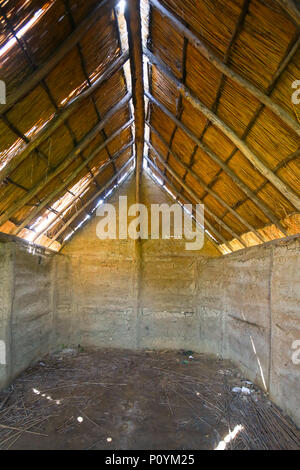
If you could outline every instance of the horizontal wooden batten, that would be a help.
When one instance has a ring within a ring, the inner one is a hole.
[[[294,0],[276,0],[282,8],[285,11],[298,27],[300,27],[300,6],[298,1],[297,0],[297,5]]]
[[[33,243],[44,234],[51,228],[55,226],[58,222],[58,221],[67,211],[71,209],[74,203],[79,199],[80,199],[90,185],[92,181],[95,181],[98,176],[111,164],[115,162],[124,152],[133,146],[134,142],[133,140],[127,144],[118,152],[115,154],[108,160],[94,173],[92,178],[82,187],[79,194],[75,195],[68,205],[61,210],[61,211],[57,213],[56,217],[45,226],[42,230],[37,233],[32,240]]]
[[[174,178],[185,190],[198,204],[203,204],[203,201],[199,197],[178,175],[163,158],[155,148],[149,143],[151,149],[164,167]],[[247,247],[245,243],[237,233],[217,216],[205,205],[205,210],[223,229],[229,233],[240,242],[242,246]]]
[[[174,185],[168,178],[155,164],[149,157],[145,156],[145,159],[149,165],[153,168],[155,172],[159,175],[163,182],[168,184],[168,185],[172,190],[175,196],[176,196],[178,200],[182,199],[186,204],[192,204],[183,194],[179,193],[179,192]],[[228,243],[228,241],[209,223],[206,219],[205,224],[214,235],[225,244],[227,248],[231,251],[233,251]],[[214,242],[214,244],[221,252],[223,254],[218,244]],[[211,238],[212,238],[210,234],[208,234]]]

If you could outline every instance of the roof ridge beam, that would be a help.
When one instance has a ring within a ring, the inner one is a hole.
[[[0,186],[4,179],[22,163],[29,155],[32,151],[53,134],[53,132],[57,129],[77,110],[78,110],[82,102],[88,98],[104,83],[125,64],[129,57],[128,51],[119,58],[94,82],[92,86],[88,88],[77,96],[67,105],[60,111],[54,115],[52,119],[24,146],[0,172]]]
[[[225,162],[212,151],[207,145],[202,142],[180,121],[161,103],[157,100],[150,94],[146,91],[146,95],[150,101],[156,105],[182,129],[200,149],[204,151],[210,158],[218,164],[247,196],[255,203],[270,220],[282,231],[284,230],[279,219],[276,217],[263,201],[259,199],[239,177],[227,166]]]
[[[297,121],[290,116],[283,108],[278,105],[267,95],[247,80],[234,71],[214,54],[194,33],[185,26],[166,8],[157,0],[149,0],[152,5],[159,10],[162,15],[170,20],[176,27],[179,32],[190,41],[193,46],[198,49],[205,58],[225,75],[237,83],[243,88],[249,92],[254,96],[262,103],[271,110],[299,136],[300,136],[300,126]]]

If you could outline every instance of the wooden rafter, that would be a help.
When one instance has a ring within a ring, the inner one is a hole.
[[[26,159],[34,149],[35,149],[48,138],[77,110],[78,110],[83,101],[90,97],[99,87],[113,76],[125,63],[128,59],[128,53],[123,55],[113,64],[95,81],[93,85],[81,93],[75,98],[64,108],[60,111],[44,126],[42,130],[35,135],[14,157],[0,172],[0,183]]]
[[[189,103],[211,121],[211,123],[220,129],[235,145],[260,173],[274,185],[293,205],[300,212],[300,199],[295,192],[270,169],[263,163],[260,159],[238,135],[214,113],[201,102],[196,96],[192,94],[190,90],[177,79],[165,64],[164,64],[147,49],[145,52],[151,63],[157,67],[173,81],[179,91]]]
[[[249,5],[251,0],[244,0],[241,9],[240,14],[237,21],[224,55],[223,60],[224,64],[228,64],[230,57],[231,52],[236,41],[243,27],[244,22],[249,10]],[[226,81],[226,76],[223,74],[221,74],[218,85],[215,99],[211,109],[215,113],[217,113],[218,108],[220,100]],[[211,124],[211,123],[207,118],[204,128],[201,133],[200,140],[203,141],[205,135]],[[192,168],[197,150],[197,145],[193,150],[188,167],[188,168]],[[189,171],[186,170],[183,176],[183,180],[185,181]],[[222,171],[220,169],[220,174]]]
[[[290,17],[294,21],[296,25],[300,27],[300,6],[298,1],[298,7],[294,0],[277,0],[277,1],[283,9],[287,12]]]
[[[0,6],[0,10],[10,30],[20,47],[25,58],[32,70],[36,70],[37,66],[29,52],[29,48],[25,38],[19,38],[10,20],[6,15],[4,9]],[[80,42],[78,42],[77,46],[82,68],[84,75],[89,87],[93,86],[86,69],[85,62]],[[60,111],[45,79],[44,79],[39,83],[45,90],[56,112],[56,117],[60,112]],[[16,126],[12,126],[10,122],[8,122],[7,116],[4,114],[2,118],[12,131],[21,137],[27,143],[27,152],[31,150],[30,140],[21,134]],[[70,21],[70,24],[73,32],[75,29],[75,22],[73,18],[72,12],[69,6],[69,0],[64,0],[65,8]],[[10,163],[13,170],[18,166],[19,162],[24,160],[29,153],[23,152],[21,151],[22,155],[19,155],[20,161],[16,155]],[[64,123],[70,134],[74,147],[76,147],[78,143],[75,135],[68,121],[66,119]],[[99,122],[102,120],[94,97],[92,93],[91,98]],[[93,88],[94,92],[103,82],[103,75],[97,82],[97,87]],[[91,176],[93,176],[93,172],[87,163],[86,167]],[[101,133],[105,141],[107,137],[103,128]],[[44,157],[43,153],[39,149],[36,151]],[[38,139],[34,139],[34,143],[38,146]],[[83,161],[85,157],[80,153],[80,157]],[[110,158],[109,150],[106,146],[106,150]],[[5,168],[7,173],[11,168]],[[47,165],[49,160],[46,157]],[[93,184],[97,185],[96,180]],[[0,185],[1,183],[1,176],[0,178]]]
[[[119,0],[104,0],[99,4],[95,8],[78,26],[55,52],[51,57],[28,77],[23,84],[7,96],[7,103],[1,107],[0,113],[3,114],[7,112],[16,103],[25,96],[49,74],[49,73],[65,56],[83,37],[86,33],[101,17],[104,13],[105,9],[110,10],[117,4]]]
[[[300,45],[300,33],[298,32],[295,39],[291,43],[288,48],[285,55],[282,60],[279,66],[274,74],[270,83],[266,91],[266,94],[270,95],[277,83],[280,77],[294,56],[298,49]],[[242,135],[242,140],[245,140],[248,135],[259,117],[264,108],[264,104],[260,103],[251,120]],[[278,164],[273,170],[275,174],[283,167],[300,156],[300,149],[287,157]],[[215,183],[222,172],[221,168],[209,185],[211,189]],[[228,164],[232,159],[239,149],[235,148],[225,162]],[[259,187],[255,192],[256,193],[263,189],[268,183],[268,180],[261,185]],[[244,199],[241,203],[246,202],[247,199]],[[227,212],[222,216],[225,217]],[[286,235],[286,231],[282,232]],[[203,133],[202,136],[203,139]]]
[[[52,192],[32,211],[29,214],[22,223],[17,227],[13,233],[14,235],[18,235],[24,227],[26,227],[40,212],[40,211],[64,190],[74,179],[81,171],[85,166],[87,161],[90,161],[98,155],[100,151],[104,149],[107,144],[117,137],[120,133],[131,125],[133,121],[129,121],[111,136],[104,142],[93,151],[86,161],[85,161],[78,166],[71,175]]]
[[[46,176],[36,183],[34,187],[27,192],[23,197],[13,203],[4,214],[0,216],[0,225],[4,224],[15,212],[21,208],[37,194],[51,181],[69,166],[102,130],[116,113],[131,99],[131,95],[129,92],[125,97],[106,114],[103,120],[94,127],[61,162],[61,163],[51,170],[47,172]],[[90,157],[83,160],[83,167],[91,161]],[[112,138],[112,136],[104,142],[104,149],[108,143],[111,142]],[[130,121],[126,124],[126,128],[130,125]]]
[[[295,119],[294,119],[282,108],[274,102],[271,98],[256,87],[233,70],[221,60],[190,30],[185,26],[166,8],[157,0],[149,0],[152,5],[159,10],[163,17],[165,17],[171,21],[175,26],[177,31],[187,38],[193,46],[197,48],[206,59],[225,75],[231,79],[258,99],[262,103],[271,110],[299,136],[300,136],[300,126]]]
[[[136,163],[136,200],[139,201],[141,175],[143,166],[144,144],[145,115],[144,92],[143,67],[143,55],[142,38],[141,23],[140,0],[127,0],[127,3],[125,11],[125,17],[127,25],[129,50],[131,69],[132,91],[133,101],[135,112],[135,141]]]
[[[83,52],[82,47],[80,42],[77,43],[77,48],[80,60],[82,71],[83,69],[84,76],[87,82],[90,88],[92,84],[86,65],[86,61]],[[72,10],[70,4],[70,0],[63,0],[69,19],[70,25],[73,31],[74,31],[76,27],[76,23],[73,16]],[[91,101],[92,103],[99,122],[102,120],[98,105],[94,95],[91,95]],[[102,137],[106,140],[107,136],[104,128],[101,132]],[[110,159],[111,159],[111,155],[108,146],[105,149]],[[116,168],[114,162],[113,164],[114,172],[116,172]],[[95,182],[96,186],[98,184]]]
[[[154,147],[150,144],[152,150],[160,162],[165,168],[172,176],[198,204],[203,204],[203,201],[199,197],[194,191],[193,189],[189,187],[168,163],[164,159]],[[229,233],[240,242],[242,246],[247,247],[245,243],[237,233],[223,221],[217,216],[205,205],[205,212],[211,216],[225,231]]]
[[[134,158],[134,156],[132,156],[114,175],[106,184],[105,186],[98,191],[68,220],[64,225],[55,235],[51,240],[51,245],[50,243],[49,248],[57,239],[70,225],[97,197],[102,195],[114,182],[115,180],[119,178],[127,167],[133,162]]]
[[[0,10],[9,28],[11,33],[16,40],[24,56],[30,67],[34,70],[37,67],[29,52],[28,44],[24,38],[19,38],[13,26],[3,10],[0,6]],[[1,117],[2,119],[12,132],[16,134],[19,137],[28,145],[30,141],[17,127],[10,122],[5,113]],[[40,84],[44,89],[57,113],[58,113],[58,108],[55,101],[45,80],[43,79]],[[77,141],[73,132],[68,122],[66,122],[65,125],[68,130],[73,141],[74,146],[77,146]],[[46,161],[47,167],[49,163],[48,158],[39,148],[35,148],[34,151],[38,156],[43,158]],[[47,209],[55,214],[57,212],[50,205]],[[92,177],[93,174],[88,164],[87,163],[86,167]],[[7,177],[6,181],[16,184],[16,183]],[[13,164],[17,163],[17,159],[14,155]],[[84,156],[80,153],[80,157],[84,160]],[[28,193],[30,189],[23,189]],[[39,199],[35,196],[37,198],[37,202],[40,203]],[[61,180],[60,175],[57,179]],[[22,189],[21,185],[17,185]]]
[[[57,224],[58,220],[62,219],[63,215],[69,211],[76,202],[78,200],[80,200],[87,189],[90,185],[92,181],[95,181],[98,176],[111,164],[114,164],[123,153],[127,150],[133,146],[134,142],[133,140],[127,144],[119,151],[116,153],[99,168],[95,172],[92,177],[80,190],[80,194],[73,194],[73,197],[69,204],[56,214],[56,217],[47,224],[43,229],[36,233],[36,234],[32,240],[34,242]]]
[[[233,170],[225,164],[223,160],[219,157],[205,144],[198,139],[181,121],[177,120],[175,116],[160,102],[147,92],[146,93],[147,98],[164,112],[176,124],[183,130],[185,134],[189,136],[193,142],[224,170],[224,171],[236,184],[262,211],[283,233],[285,229],[282,226],[280,221],[273,213],[263,201],[257,197],[241,179],[235,174]]]
[[[172,188],[173,193],[174,193],[178,200],[182,199],[186,204],[192,204],[190,200],[189,200],[182,194],[178,191],[174,185],[168,178],[164,172],[163,173],[147,155],[145,158],[148,163],[155,171],[160,177],[163,181],[165,183],[167,183],[170,188]],[[229,250],[232,251],[232,249],[229,244],[227,240],[220,234],[206,219],[205,223],[206,225],[213,234],[226,245]],[[217,248],[221,251],[219,246],[216,243]],[[210,233],[209,236],[211,237]]]
[[[186,69],[188,41],[184,38],[183,50],[182,59],[182,83],[185,83],[186,79],[187,72]],[[176,116],[178,120],[181,120],[181,117],[184,109],[182,103],[182,96],[180,95],[178,100],[176,104]],[[171,135],[168,147],[172,148],[173,142],[175,138],[178,127],[176,125]],[[170,153],[168,152],[166,160],[168,164]],[[148,71],[148,75],[149,73],[149,69],[152,69],[149,66]]]

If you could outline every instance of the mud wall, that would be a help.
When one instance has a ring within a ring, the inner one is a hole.
[[[5,357],[0,366],[0,387],[6,386],[21,372],[26,369],[29,365],[47,354],[51,348],[51,337],[53,326],[53,315],[51,269],[51,259],[44,255],[32,253],[30,247],[13,242],[4,243],[0,242],[0,339],[5,346]]]
[[[135,348],[184,348],[197,347],[197,335],[196,274],[198,257],[220,255],[216,248],[207,241],[203,250],[197,254],[184,250],[184,241],[174,240],[145,240],[140,243],[133,240],[100,240],[96,234],[96,228],[100,219],[95,217],[77,234],[55,259],[55,275],[56,283],[55,294],[56,306],[55,310],[56,346],[71,345]],[[173,203],[167,194],[147,176],[143,176],[141,202],[147,204]],[[135,203],[135,178],[133,177],[122,185],[109,201],[118,208],[119,196],[128,196],[128,205]]]
[[[300,238],[295,237],[289,240],[276,241],[260,247],[256,247],[217,259],[202,260],[198,265],[198,274],[197,279],[200,351],[219,354],[234,361],[248,378],[257,383],[270,393],[270,397],[300,425],[300,409],[299,405],[300,387],[300,364],[295,364],[292,359],[296,352],[292,344],[300,338],[300,278],[299,274],[300,258]]]

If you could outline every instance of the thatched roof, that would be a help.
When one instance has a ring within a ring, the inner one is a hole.
[[[292,102],[293,82],[300,79],[300,15],[297,0],[141,0],[141,16],[137,10],[139,0],[127,0],[125,18],[120,0],[0,0],[0,79],[7,84],[7,103],[0,106],[0,230],[57,250],[91,216],[100,200],[107,196],[133,168],[136,159],[137,186],[144,156],[144,166],[174,198],[183,203],[205,203],[206,229],[224,253],[300,232],[300,106]]]

